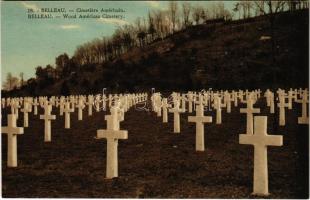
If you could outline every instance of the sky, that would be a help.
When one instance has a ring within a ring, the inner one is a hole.
[[[1,79],[5,81],[6,73],[11,72],[14,76],[18,76],[23,71],[25,80],[35,76],[35,67],[40,66],[44,67],[48,64],[55,65],[55,57],[66,52],[71,58],[77,46],[92,40],[96,38],[100,38],[104,36],[111,36],[118,25],[129,23],[133,23],[137,17],[146,17],[149,10],[162,9],[167,9],[168,1],[74,1],[4,1],[0,1],[1,7]],[[75,19],[71,20],[65,19],[27,19],[28,14],[26,10],[31,9],[35,10],[42,8],[64,8],[68,11],[70,9],[76,10],[78,8],[121,8],[125,10],[125,19],[107,19],[103,20],[93,19]],[[206,7],[211,1],[203,1],[195,2],[191,1],[191,5],[200,4]],[[233,3],[232,1],[225,1],[225,8],[231,10]]]

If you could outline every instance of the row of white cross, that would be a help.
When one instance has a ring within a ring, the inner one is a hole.
[[[246,91],[232,92],[230,93],[227,91],[219,93],[215,93],[212,91],[197,94],[192,92],[185,94],[172,93],[172,98],[171,103],[168,103],[168,99],[161,97],[160,93],[154,93],[152,97],[151,96],[153,111],[157,112],[157,116],[163,116],[163,123],[169,122],[167,116],[169,111],[174,114],[174,133],[180,133],[180,113],[184,113],[186,102],[188,105],[188,112],[190,113],[199,106],[204,106],[202,107],[211,109],[211,107],[216,110],[216,124],[222,124],[222,108],[226,108],[227,113],[231,113],[231,105],[233,101],[235,107],[237,107],[239,103],[246,103],[247,107],[240,109],[240,113],[247,113],[247,129],[246,133],[253,133],[253,114],[259,114],[261,109],[253,107],[254,105],[261,96],[260,90],[250,92]],[[279,109],[279,126],[285,126],[285,108],[292,109],[293,100],[297,103],[302,103],[302,116],[298,118],[298,124],[309,124],[309,118],[307,110],[307,105],[309,102],[308,90],[303,90],[300,92],[291,89],[288,94],[283,90],[280,89],[277,91],[278,95],[278,101],[277,106]],[[264,95],[266,99],[267,106],[270,107],[270,113],[274,113],[274,103],[275,105],[274,93],[267,89]],[[289,102],[285,102],[287,98]]]
[[[34,115],[38,115],[38,106],[41,106],[44,110],[44,114],[39,117],[45,121],[44,140],[46,142],[51,142],[51,120],[56,120],[56,115],[51,115],[53,106],[57,108],[58,106],[60,111],[59,115],[63,115],[65,112],[65,128],[70,128],[70,113],[74,111],[76,106],[78,109],[78,120],[82,120],[82,111],[85,107],[85,104],[89,105],[87,114],[92,115],[92,107],[94,106],[99,113],[99,104],[107,104],[110,109],[111,115],[106,116],[107,124],[107,131],[101,130],[98,131],[98,138],[107,137],[108,142],[108,146],[112,146],[109,138],[113,137],[114,133],[119,127],[119,123],[123,118],[118,117],[119,121],[115,121],[116,114],[116,110],[122,110],[123,115],[129,108],[138,103],[147,100],[147,93],[139,93],[137,94],[113,95],[115,96],[109,95],[109,99],[102,95],[96,95],[95,100],[97,101],[93,102],[94,96],[90,94],[87,98],[84,96],[56,97],[52,97],[49,99],[46,97],[33,98],[31,97],[2,99],[2,109],[9,105],[11,108],[11,114],[8,114],[7,126],[1,128],[1,132],[8,135],[8,142],[7,165],[9,167],[17,167],[17,135],[22,134],[24,132],[23,127],[29,127],[28,120],[28,113],[32,112],[32,108],[33,106]],[[17,120],[19,113],[20,104],[24,104],[21,110],[24,114],[24,126],[22,127],[17,127]],[[105,133],[110,133],[110,136],[105,135]]]
[[[157,116],[163,116],[163,123],[168,122],[168,112],[173,113],[174,117],[174,133],[180,133],[180,113],[186,112],[186,104],[188,104],[188,112],[196,111],[196,116],[189,116],[187,121],[196,123],[196,151],[205,151],[204,138],[204,123],[212,123],[212,116],[204,116],[204,108],[214,108],[216,111],[216,123],[221,125],[222,121],[221,113],[222,108],[226,108],[227,113],[231,112],[232,102],[236,108],[239,103],[246,103],[248,107],[240,109],[240,113],[247,113],[247,125],[246,134],[240,134],[239,142],[242,144],[251,144],[255,146],[254,163],[254,194],[268,194],[267,145],[273,145],[282,146],[282,136],[267,135],[267,116],[256,116],[253,124],[253,113],[260,113],[260,109],[252,107],[261,96],[261,90],[249,91],[244,91],[240,90],[237,92],[233,91],[217,92],[211,91],[200,93],[189,92],[186,94],[172,93],[171,99],[161,98],[160,93],[155,93],[151,96],[152,108],[157,114]],[[120,130],[120,122],[124,120],[124,113],[131,107],[139,103],[147,100],[147,93],[140,93],[138,94],[109,96],[99,95],[60,97],[53,97],[49,98],[45,97],[34,98],[30,97],[24,98],[14,98],[2,99],[2,107],[11,106],[11,113],[8,117],[8,127],[2,127],[2,133],[8,133],[8,167],[17,167],[17,141],[16,134],[23,134],[23,128],[16,127],[16,120],[18,116],[20,105],[24,104],[21,110],[24,114],[24,127],[28,127],[28,114],[33,109],[36,116],[38,111],[37,106],[44,107],[44,115],[40,115],[40,119],[45,119],[45,142],[51,141],[51,120],[56,119],[56,116],[51,114],[53,106],[59,109],[59,115],[65,114],[65,128],[70,128],[70,114],[78,107],[78,120],[83,120],[82,111],[88,104],[88,114],[92,116],[92,109],[94,105],[97,112],[110,108],[111,114],[104,117],[107,122],[107,129],[101,129],[97,131],[97,138],[107,138],[107,155],[106,178],[118,177],[118,164],[117,153],[118,139],[128,139],[128,132],[125,130]],[[285,125],[285,106],[292,110],[292,102],[302,103],[302,116],[298,119],[298,123],[308,124],[309,120],[307,112],[308,96],[308,90],[291,90],[287,93],[279,88],[278,92],[279,121],[280,125]],[[264,94],[267,104],[270,108],[270,112],[274,114],[274,93],[268,90]]]
[[[246,113],[247,115],[246,134],[239,134],[239,144],[249,144],[254,146],[254,176],[253,193],[259,195],[268,195],[268,176],[267,153],[267,146],[283,146],[283,141],[282,136],[276,135],[267,135],[267,116],[257,116],[253,118],[254,113],[259,114],[261,109],[252,107],[261,96],[261,90],[256,90],[251,92],[246,91],[245,93],[242,91],[229,93],[228,91],[222,92],[215,92],[211,91],[200,93],[195,93],[189,92],[186,94],[172,93],[172,104],[169,104],[167,98],[162,98],[160,93],[154,93],[151,98],[153,109],[159,118],[163,114],[163,122],[166,123],[168,122],[167,110],[174,114],[174,133],[180,133],[180,113],[184,113],[186,110],[186,104],[188,104],[188,112],[191,113],[193,109],[193,105],[196,112],[196,116],[189,116],[187,121],[196,123],[196,151],[205,151],[204,136],[204,123],[212,123],[212,116],[204,116],[204,109],[210,107],[211,102],[213,102],[212,106],[216,111],[216,124],[221,124],[221,108],[226,107],[227,109],[227,113],[231,113],[231,102],[233,101],[235,106],[237,106],[239,102],[248,104],[246,108],[241,108],[239,113]],[[280,126],[285,125],[285,106],[292,110],[292,104],[293,100],[298,103],[302,103],[302,116],[298,118],[298,124],[309,124],[309,118],[307,112],[307,104],[309,103],[308,90],[295,90],[289,89],[288,94],[283,90],[279,89],[278,91],[279,123]],[[267,106],[270,107],[270,113],[274,113],[274,93],[269,90],[267,90],[264,94]],[[288,99],[288,103],[286,103],[286,99]],[[224,103],[221,102],[223,98]]]

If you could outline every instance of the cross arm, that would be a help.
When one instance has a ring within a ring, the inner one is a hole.
[[[265,143],[266,145],[275,146],[282,146],[283,144],[283,136],[281,135],[267,135]]]
[[[253,134],[255,135],[244,134],[240,134],[239,137],[239,144],[257,145],[268,146],[282,146],[283,144],[283,137],[279,135],[259,135]]]
[[[207,123],[211,123],[212,121],[212,117],[206,116],[189,116],[188,118],[188,122],[194,122],[198,123],[196,122]]]
[[[239,134],[239,144],[244,144],[253,145],[254,143],[254,139],[253,135],[243,134]]]
[[[105,138],[109,139],[107,138],[122,139],[128,139],[128,131],[124,130],[117,130],[119,131],[113,130],[106,130],[100,129],[102,130],[97,130],[97,139]]]
[[[54,115],[46,115],[48,116],[44,115],[40,115],[40,119],[46,120],[44,119],[51,120],[55,120],[56,118],[56,116]],[[46,116],[46,117],[45,118],[45,116]]]
[[[247,113],[247,108],[240,108],[240,113]]]
[[[252,111],[254,113],[260,113],[260,108],[253,108]]]
[[[4,134],[11,134],[15,135],[19,134],[23,134],[23,128],[21,127],[1,127],[1,133]]]

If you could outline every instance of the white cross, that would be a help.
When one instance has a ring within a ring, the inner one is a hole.
[[[7,98],[6,105],[7,106],[11,105],[11,98],[9,98],[11,97]]]
[[[154,93],[152,97],[151,96],[153,105],[153,112],[154,110],[157,114],[157,117],[160,117],[162,115],[161,108],[162,104],[161,106],[162,102],[161,97],[159,93]]]
[[[15,118],[18,119],[19,110],[20,104],[19,106],[19,101],[15,99],[16,100],[12,100],[11,105],[11,114],[13,114],[17,117]]]
[[[270,113],[273,114],[274,114],[275,110],[274,95],[273,91],[272,93],[271,91],[270,98]]]
[[[189,116],[188,118],[188,122],[195,122],[196,124],[196,151],[203,151],[205,150],[204,139],[204,123],[211,123],[212,121],[212,117],[208,116],[204,116],[204,112],[203,107],[202,105],[197,105],[196,110],[196,116]]]
[[[185,111],[181,109],[180,108],[180,104],[178,100],[174,101],[174,107],[171,109],[169,109],[169,112],[174,114],[174,133],[180,133],[180,113],[184,113]]]
[[[5,108],[5,98],[2,98],[1,101],[2,104],[2,108]]]
[[[277,104],[279,108],[279,124],[280,126],[284,126],[285,124],[285,107],[289,107],[288,103],[285,103],[285,97],[283,92],[279,92],[279,103]]]
[[[60,98],[59,107],[59,115],[62,116],[64,111],[65,104],[65,100],[64,97],[62,97]]]
[[[268,195],[268,171],[267,150],[267,146],[283,146],[283,140],[282,136],[278,135],[267,135],[267,116],[255,116],[254,119],[254,135],[244,134],[239,134],[239,144],[248,144],[254,146],[254,176],[253,193],[257,195]]]
[[[34,115],[37,115],[38,113],[38,108],[37,108],[40,104],[38,102],[37,98],[35,98],[33,103],[34,109]]]
[[[82,97],[81,99],[80,97],[79,102],[76,106],[78,109],[78,120],[82,120],[83,118],[83,110],[85,107]]]
[[[266,98],[267,106],[270,107],[270,113],[272,113],[273,115],[274,111],[274,94],[275,93],[271,92],[268,88],[264,95]]]
[[[92,95],[89,95],[88,98],[88,102],[85,103],[88,105],[88,115],[91,116],[92,114],[92,107],[94,103],[94,99]]]
[[[238,96],[237,92],[233,91],[233,92],[234,106],[237,107],[238,105]]]
[[[247,101],[247,108],[242,108],[240,109],[240,113],[246,113],[247,115],[246,135],[247,134],[253,134],[253,113],[260,113],[260,109],[258,108],[253,108],[253,102],[251,98],[248,98]]]
[[[297,103],[302,103],[302,116],[300,117],[298,117],[298,124],[309,124],[309,116],[307,112],[308,108],[307,110],[307,104],[309,104],[309,101],[307,92],[304,92],[302,96],[302,99],[300,100],[296,100]]]
[[[231,94],[230,93],[226,91],[224,94],[224,102],[226,105],[227,109],[227,113],[231,113]]]
[[[162,113],[161,110],[162,112],[161,105],[162,107],[161,102],[161,97],[160,96],[155,100],[155,104],[157,112],[157,117],[161,117],[162,115]]]
[[[162,106],[161,104],[163,111],[163,123],[167,123],[168,121],[168,109],[171,107],[169,103],[168,105],[167,98],[163,98],[162,102]]]
[[[193,107],[192,109],[193,99],[193,95],[190,91],[187,96],[188,96],[188,104],[189,108],[188,106],[188,112],[191,113],[192,113]]]
[[[10,167],[17,167],[17,135],[19,134],[23,134],[23,130],[24,131],[22,127],[17,127],[16,124],[16,115],[12,114],[8,114],[8,125],[5,127],[1,127],[1,132],[7,134],[8,142],[7,162],[7,166]]]
[[[198,101],[197,101],[194,103],[198,106],[199,105],[203,106],[205,102],[204,99],[204,98],[200,93],[198,96]]]
[[[28,105],[30,104],[26,101],[28,100],[24,100],[24,106],[22,110],[21,108],[21,112],[25,113],[24,114],[24,127],[28,127],[29,123],[28,122],[28,113],[31,112],[30,108],[28,108],[32,105]]]
[[[220,124],[222,123],[221,108],[221,99],[218,95],[214,95],[214,101],[213,106],[215,110],[216,108],[216,124]]]
[[[112,179],[110,178],[118,177],[118,139],[128,139],[128,132],[125,130],[119,130],[119,121],[117,113],[115,112],[118,112],[113,110],[118,108],[112,108],[111,109],[111,115],[104,117],[107,121],[107,128],[106,130],[100,129],[102,130],[97,130],[97,137],[98,139],[105,138],[107,139],[107,153],[106,174],[106,178]]]
[[[99,112],[100,110],[100,99],[101,99],[100,95],[97,95],[95,98],[95,104],[96,112]]]
[[[268,89],[267,89],[264,95],[265,98],[266,96],[266,102],[268,107],[270,107],[271,99],[271,94],[272,92]]]
[[[292,89],[291,88],[288,92],[288,97],[287,95],[288,101],[288,109],[291,110],[292,108],[292,101],[294,97],[294,93]]]
[[[187,102],[186,94],[182,94],[181,99],[181,109],[185,111],[186,111],[186,100]]]
[[[109,109],[112,105],[113,98],[111,94],[109,94],[109,105],[108,103],[109,107]]]
[[[51,120],[55,120],[56,119],[56,115],[51,115],[52,109],[52,105],[49,105],[47,101],[44,106],[44,115],[40,115],[40,119],[43,119],[45,122],[44,140],[46,142],[50,142],[51,140]]]
[[[63,111],[65,112],[65,128],[68,129],[70,128],[70,113],[75,111],[74,110],[73,108],[70,108],[70,104],[71,103],[67,102],[65,103],[65,107]]]
[[[204,106],[207,107],[210,99],[210,97],[208,93],[204,93],[203,95],[204,101]]]
[[[55,96],[51,96],[49,101],[52,106],[55,106],[55,99],[56,101]]]
[[[241,103],[246,103],[247,95],[246,93],[245,95],[246,99],[244,99],[244,95],[243,91],[239,91],[239,98]]]
[[[102,110],[105,111],[106,110],[106,106],[107,98],[105,94],[103,94],[102,97]]]

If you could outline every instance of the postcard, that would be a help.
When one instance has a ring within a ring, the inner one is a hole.
[[[199,198],[205,199],[220,198],[230,199],[241,198],[309,198],[309,2],[305,0],[294,1],[267,0],[263,1],[1,1],[1,168],[1,193],[3,198]]]

